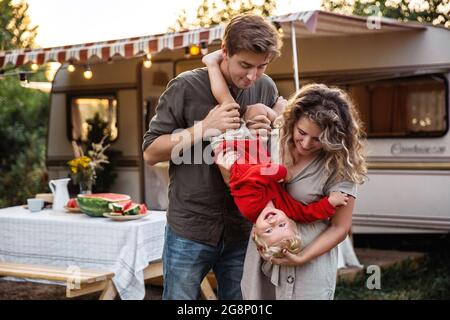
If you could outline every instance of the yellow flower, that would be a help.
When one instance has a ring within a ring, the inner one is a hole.
[[[89,156],[85,156],[80,147],[74,142],[73,142],[75,158],[67,162],[67,164],[69,167],[72,178],[75,183],[90,181],[95,181],[97,168],[102,168],[102,164],[109,163],[108,158],[104,153],[104,152],[110,145],[102,146],[106,138],[105,136],[100,143],[96,144],[92,143],[92,150],[87,151]]]

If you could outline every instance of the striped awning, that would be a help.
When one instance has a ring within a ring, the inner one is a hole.
[[[22,49],[4,52],[0,52],[0,69],[8,64],[17,67],[27,63],[35,63],[39,65],[54,61],[62,63],[69,61],[83,63],[94,57],[107,61],[114,56],[129,58],[150,53],[154,54],[167,49],[174,50],[194,45],[209,44],[222,38],[225,26],[219,25],[209,28],[204,28],[181,32],[122,39],[49,48],[29,49]],[[289,29],[293,24],[298,31],[296,37],[327,36],[337,36],[378,32],[389,32],[409,29],[426,28],[418,24],[402,23],[386,19],[382,20],[380,29],[368,29],[366,18],[341,15],[320,11],[306,11],[268,18],[272,22],[277,23],[283,28],[285,37],[289,37]]]

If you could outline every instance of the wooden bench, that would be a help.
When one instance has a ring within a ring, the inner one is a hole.
[[[114,273],[82,269],[74,267],[64,267],[44,266],[6,262],[0,262],[0,276],[10,276],[20,278],[27,278],[54,281],[66,282],[66,297],[72,298],[91,293],[102,291],[100,300],[113,300],[117,293],[112,280]]]
[[[0,262],[0,276],[10,276],[20,278],[27,278],[54,281],[61,281],[66,283],[66,297],[72,298],[87,294],[102,291],[100,300],[113,300],[117,295],[117,291],[112,281],[114,273],[95,271],[83,269],[48,266],[43,266],[5,262]],[[144,280],[149,280],[162,278],[163,272],[162,262],[158,261],[150,264],[144,270]],[[204,300],[218,300],[208,279],[206,276],[201,285],[201,294]]]
[[[154,280],[158,285],[162,285],[163,267],[162,262],[158,261],[150,264],[144,270],[144,279],[149,281]],[[217,300],[217,297],[214,291],[209,278],[205,277],[201,284],[200,292],[203,299],[208,300]]]

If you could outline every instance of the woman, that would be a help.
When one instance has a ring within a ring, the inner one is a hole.
[[[331,220],[297,225],[298,231],[302,234],[305,247],[299,254],[285,253],[285,258],[275,258],[270,261],[264,261],[258,254],[253,242],[249,242],[241,285],[244,299],[334,299],[337,268],[337,245],[344,240],[350,230],[356,194],[356,185],[364,182],[366,167],[362,144],[363,134],[359,117],[350,99],[342,90],[319,84],[312,84],[304,87],[291,99],[284,112],[280,131],[274,130],[272,140],[280,142],[272,144],[272,160],[277,162],[276,154],[287,168],[289,173],[286,188],[292,197],[306,204],[317,200],[333,191],[339,191],[350,195],[347,205],[338,209]]]

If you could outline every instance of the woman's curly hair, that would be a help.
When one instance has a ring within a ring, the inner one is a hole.
[[[316,124],[322,131],[319,138],[322,144],[325,158],[325,171],[331,177],[331,181],[351,181],[361,185],[366,179],[367,168],[363,143],[365,136],[360,118],[350,97],[342,89],[329,87],[323,84],[310,84],[305,86],[291,98],[283,114],[281,123],[280,156],[286,166],[291,166],[294,162],[295,145],[293,139],[293,135],[297,122],[302,118],[307,118]]]

